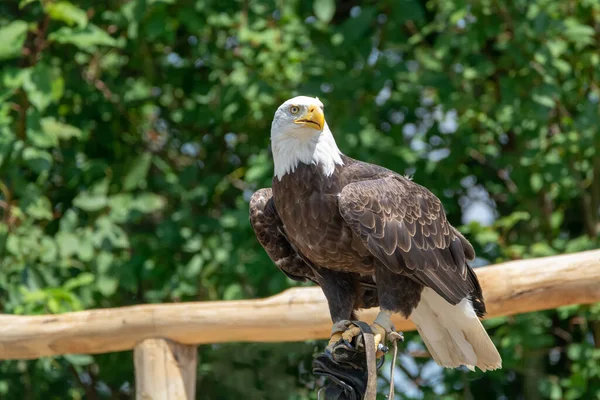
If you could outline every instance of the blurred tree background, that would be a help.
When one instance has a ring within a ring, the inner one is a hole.
[[[295,94],[320,96],[341,150],[351,156],[409,174],[441,198],[452,222],[465,232],[478,250],[477,265],[598,248],[600,240],[600,3],[596,0],[378,0],[255,1],[251,0],[106,0],[3,0],[0,4],[0,313],[39,314],[146,303],[255,298],[278,293],[293,284],[272,264],[256,240],[248,222],[248,198],[255,189],[271,185],[272,163],[268,147],[271,118],[278,104]],[[486,374],[436,368],[427,357],[415,357],[423,348],[416,334],[407,334],[407,348],[397,367],[399,398],[488,399],[600,399],[600,305],[563,308],[485,322],[504,359],[504,369]],[[203,399],[316,399],[315,382],[310,373],[312,354],[325,344],[322,340],[305,343],[213,345],[199,347],[198,396]],[[132,354],[126,352],[93,356],[69,356],[0,363],[0,399],[133,399]]]

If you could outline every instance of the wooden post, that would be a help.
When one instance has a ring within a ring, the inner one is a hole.
[[[147,339],[134,346],[134,357],[136,388],[136,400],[191,400],[195,399],[197,361],[197,345],[185,345],[166,339]]]

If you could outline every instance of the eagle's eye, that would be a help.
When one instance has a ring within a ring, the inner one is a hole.
[[[289,108],[291,114],[297,114],[300,110],[299,106],[293,105]]]

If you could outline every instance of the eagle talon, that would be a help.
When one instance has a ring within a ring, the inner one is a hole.
[[[351,325],[347,330],[342,333],[342,338],[346,341],[351,343],[354,339],[356,337],[360,337],[361,332],[359,327],[355,325]]]
[[[357,330],[360,334],[360,330],[348,320],[340,320],[335,323],[332,327],[332,333],[328,344],[326,347],[325,351],[329,353],[333,353],[334,348],[341,342],[345,344],[352,348],[353,348],[351,343],[353,338],[358,334],[354,331]]]
[[[326,345],[325,351],[328,353],[332,353],[334,348],[336,345],[340,340],[342,336],[342,332],[336,332],[331,335],[331,336],[327,346]]]

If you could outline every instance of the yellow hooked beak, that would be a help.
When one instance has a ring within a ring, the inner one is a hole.
[[[325,121],[323,110],[319,106],[315,105],[310,105],[307,110],[306,113],[295,120],[294,123],[301,124],[306,126],[320,131],[323,130]]]

